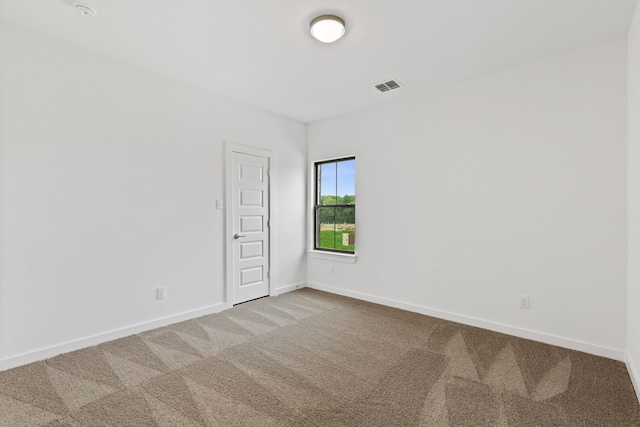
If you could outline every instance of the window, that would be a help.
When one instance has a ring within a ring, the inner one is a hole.
[[[356,202],[355,191],[355,157],[350,157],[315,163],[315,216],[314,220],[315,228],[315,242],[314,249],[319,250],[351,253],[355,253],[355,206]]]

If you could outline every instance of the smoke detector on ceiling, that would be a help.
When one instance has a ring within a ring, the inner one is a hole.
[[[76,2],[72,5],[74,8],[80,15],[91,18],[95,17],[97,14],[96,10],[86,4],[78,2]]]

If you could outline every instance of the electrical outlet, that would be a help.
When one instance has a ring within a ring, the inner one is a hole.
[[[335,274],[335,269],[334,265],[331,265],[330,268],[330,274],[333,274],[331,275]]]
[[[528,296],[520,296],[520,308],[523,309],[530,309],[529,298]]]
[[[166,287],[158,287],[156,290],[156,298],[157,300],[161,300],[166,298]]]

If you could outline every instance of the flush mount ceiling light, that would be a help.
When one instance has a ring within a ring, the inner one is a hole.
[[[86,4],[77,2],[73,3],[74,8],[80,15],[91,18],[95,17],[97,14],[96,10],[92,8]]]
[[[333,15],[321,15],[312,20],[310,26],[310,31],[313,37],[324,43],[331,43],[336,41],[342,37],[345,33],[345,23],[340,17]]]

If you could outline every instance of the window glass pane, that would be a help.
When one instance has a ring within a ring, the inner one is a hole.
[[[318,169],[320,184],[320,199],[317,203],[322,205],[329,204],[336,204],[336,169],[337,171],[336,163],[328,163],[324,164],[320,164]]]
[[[342,161],[337,163],[337,169],[336,173],[337,177],[337,187],[338,204],[355,204],[355,159],[351,160]]]
[[[317,208],[318,230],[317,240],[316,244],[318,248],[351,251],[355,250],[355,207],[321,207]]]

